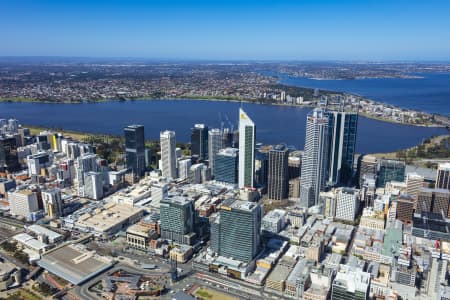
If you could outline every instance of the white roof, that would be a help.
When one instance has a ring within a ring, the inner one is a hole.
[[[38,225],[31,225],[27,227],[28,230],[38,235],[41,234],[46,235],[50,240],[54,240],[59,238],[63,236],[62,235],[56,232],[50,230],[42,226]]]

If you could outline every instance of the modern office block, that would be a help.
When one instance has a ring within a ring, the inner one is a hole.
[[[261,241],[260,232],[261,228],[262,208],[259,204],[251,202],[231,199],[222,204],[220,212],[220,226],[219,255],[239,260],[245,262],[250,262],[259,253]]]
[[[178,243],[191,245],[194,241],[195,236],[194,229],[194,215],[195,211],[194,206],[194,202],[191,200],[181,196],[176,196],[163,199],[160,203],[161,237]]]
[[[365,156],[360,156],[358,159],[358,174],[359,184],[360,188],[363,184],[363,181],[365,177],[365,175],[371,174],[376,177],[378,170],[378,161],[376,157],[375,156],[367,155],[363,155]]]
[[[17,153],[17,145],[15,137],[0,137],[0,171],[6,170],[9,172],[14,172],[19,170],[20,166]]]
[[[184,159],[180,159],[178,162],[178,179],[181,180],[185,180],[189,178],[190,170],[192,164],[192,160],[190,158],[186,158]]]
[[[394,160],[380,160],[380,166],[377,181],[377,187],[384,187],[386,183],[392,181],[396,181],[403,182],[405,178],[405,165],[403,162]]]
[[[254,122],[250,119],[244,110],[240,107],[239,114],[239,179],[238,184],[239,188],[249,187],[250,188],[254,187],[255,159],[255,137],[256,131]]]
[[[450,190],[450,163],[440,163],[438,166],[437,174],[436,179],[436,188],[442,189],[446,189]]]
[[[421,188],[419,191],[416,208],[416,212],[419,213],[425,212],[426,213],[430,212],[443,215],[444,217],[448,216],[448,210],[450,203],[450,191],[446,189],[439,189]]]
[[[84,196],[91,199],[98,200],[102,199],[103,197],[103,184],[102,173],[98,172],[91,172],[93,171],[85,173],[84,177],[85,177],[84,189],[85,191]]]
[[[424,184],[424,177],[415,173],[408,173],[406,177],[406,193],[413,197],[414,201],[416,201],[420,190],[420,188],[422,188]]]
[[[304,154],[302,160],[300,194],[300,204],[304,207],[311,207],[319,204],[319,195],[325,184],[327,178],[328,162],[329,133],[328,126],[328,117],[322,109],[317,108],[307,115],[306,130],[306,136]]]
[[[400,194],[397,200],[396,217],[396,218],[401,221],[405,223],[411,223],[413,219],[415,200],[412,195],[406,194]]]
[[[145,159],[145,146],[144,125],[131,125],[124,128],[125,142],[126,158],[127,168],[138,177],[143,176],[145,171],[146,166]]]
[[[329,111],[327,113],[329,120],[329,129],[330,131],[329,135],[330,141],[329,154],[329,175],[328,182],[331,186],[339,183],[346,184],[351,180],[353,173],[354,158],[356,141],[358,118],[358,114],[355,112]]]
[[[176,152],[176,148],[175,131],[164,131],[160,133],[161,154],[162,168],[162,175],[165,177],[174,179],[177,178],[177,172],[176,159],[177,161]]]
[[[8,192],[8,200],[10,207],[10,212],[12,215],[24,217],[29,221],[33,220],[31,214],[39,210],[37,193],[33,192],[29,190],[22,190],[15,192]]]
[[[235,148],[226,148],[220,150],[216,155],[215,161],[214,178],[216,181],[229,183],[232,184],[238,184],[238,156],[239,150]]]
[[[364,300],[369,299],[370,281],[371,280],[370,273],[364,272],[360,268],[351,267],[347,265],[340,265],[340,268],[336,275],[332,284],[332,288],[331,299],[336,300]]]
[[[287,199],[289,190],[288,157],[288,149],[283,145],[277,145],[270,150],[268,156],[268,195],[269,199],[276,200],[280,200]]]
[[[213,128],[215,129],[210,129],[208,133],[208,156],[209,166],[211,170],[212,174],[214,174],[215,170],[215,162],[216,156],[219,151],[219,150],[223,148],[222,131],[219,129]]]
[[[208,127],[203,124],[196,124],[195,123],[194,128],[191,129],[191,155],[197,158],[201,161],[206,160],[208,157]]]

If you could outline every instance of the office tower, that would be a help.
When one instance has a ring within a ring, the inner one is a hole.
[[[16,138],[12,137],[0,137],[0,171],[6,170],[9,172],[14,172],[19,170],[20,166],[17,153],[17,147]]]
[[[178,162],[178,179],[181,180],[185,180],[189,178],[190,170],[192,164],[192,160],[190,158],[186,158],[184,159],[180,159]]]
[[[417,203],[416,208],[416,213],[426,212],[424,213],[430,212],[439,214],[444,217],[448,216],[448,212],[450,201],[450,191],[446,189],[439,189],[421,188],[419,191]]]
[[[359,190],[350,188],[341,188],[337,190],[336,199],[336,210],[335,215],[336,219],[342,220],[349,221],[353,222],[354,221],[359,210],[360,197],[359,196]]]
[[[10,212],[12,215],[25,217],[29,221],[33,220],[32,214],[39,210],[37,193],[33,192],[29,190],[22,190],[15,192],[8,192],[8,200],[10,207]]]
[[[222,133],[220,129],[210,129],[208,133],[208,156],[209,166],[211,170],[212,174],[214,174],[215,165],[215,161],[216,155],[219,151],[219,150],[223,148],[222,144]]]
[[[363,184],[362,182],[361,189],[361,199],[364,203],[364,207],[372,207],[374,204],[376,188],[376,184],[375,175],[370,173],[365,175],[364,174]]]
[[[239,113],[239,170],[238,168],[239,176],[238,185],[240,189],[246,187],[253,188],[254,186],[255,160],[255,125],[242,108],[240,108]]]
[[[130,125],[124,128],[126,157],[127,168],[134,174],[139,177],[144,175],[146,165],[145,160],[145,148],[144,125]]]
[[[40,152],[35,154],[27,156],[27,160],[28,172],[29,176],[36,175],[41,175],[41,169],[44,168],[48,167],[52,164],[52,160],[50,155],[46,152]]]
[[[102,174],[103,173],[90,171],[84,174],[84,181],[85,179],[84,188],[85,192],[84,195],[85,197],[96,200],[99,200],[103,198],[103,187]]]
[[[436,188],[442,189],[446,189],[450,190],[450,163],[446,162],[448,163],[440,163],[438,166],[437,174],[436,179]]]
[[[255,164],[255,181],[258,185],[263,186],[267,186],[268,178],[268,174],[269,158],[268,149],[263,149],[259,148],[261,149],[256,149],[255,156],[256,157]]]
[[[162,168],[162,175],[165,177],[174,179],[177,178],[176,159],[176,148],[175,131],[164,131],[160,133],[161,154]]]
[[[322,109],[317,108],[307,115],[305,147],[302,159],[300,194],[300,205],[304,207],[311,207],[319,204],[319,195],[321,190],[324,186],[327,178],[328,160],[328,146],[329,142],[328,133],[328,117]]]
[[[381,160],[380,163],[380,167],[378,176],[377,181],[377,187],[384,187],[387,182],[394,181],[404,182],[405,172],[405,165],[403,162],[394,160]]]
[[[355,112],[343,112],[331,111],[327,113],[329,120],[329,129],[330,131],[329,136],[330,140],[329,155],[329,175],[328,182],[331,186],[339,183],[346,184],[351,180],[353,173],[353,167],[357,132],[358,114]]]
[[[194,226],[194,215],[195,211],[194,206],[194,202],[191,200],[181,196],[176,196],[172,197],[166,198],[160,202],[160,204],[161,237],[177,243],[192,245],[195,239]]]
[[[156,183],[158,184],[153,184],[151,187],[151,197],[152,199],[151,206],[156,208],[160,208],[160,202],[164,199],[168,197],[168,184],[164,183]]]
[[[358,159],[358,172],[359,186],[361,187],[363,183],[364,177],[364,176],[368,174],[372,174],[375,176],[377,175],[378,167],[378,162],[376,157],[368,155],[363,155],[365,156],[360,156]]]
[[[63,201],[61,195],[61,190],[57,188],[53,188],[55,189],[50,189],[46,190],[41,193],[44,209],[47,215],[51,218],[58,218],[63,216]]]
[[[301,163],[301,157],[299,156],[294,156],[290,154],[288,160],[288,172],[290,181],[292,179],[294,179],[300,177]]]
[[[239,150],[235,148],[226,148],[220,150],[216,155],[216,160],[214,172],[214,178],[216,181],[229,183],[232,184],[237,184],[238,180],[238,154]]]
[[[268,195],[269,199],[276,200],[282,200],[287,198],[289,189],[288,186],[288,149],[283,145],[278,145],[269,151],[268,178]]]
[[[261,238],[260,236],[262,212],[262,207],[258,204],[251,202],[229,199],[222,204],[220,211],[220,226],[219,255],[239,260],[247,263],[254,259],[260,249]]]
[[[331,299],[336,300],[364,300],[369,299],[369,295],[371,275],[359,268],[341,264],[332,284]]]
[[[424,177],[416,173],[408,173],[406,177],[406,192],[413,197],[414,202],[416,202],[420,188],[423,187],[424,183]]]
[[[90,171],[96,172],[100,169],[97,163],[97,156],[94,154],[85,154],[77,158],[75,169],[76,169],[76,183],[77,187],[78,195],[82,197],[85,197],[85,187],[84,189],[85,181],[85,174],[88,172],[92,172]]]
[[[400,194],[397,200],[396,217],[399,220],[406,223],[411,223],[413,219],[414,208],[415,200],[412,195],[406,194]]]
[[[210,224],[210,247],[213,252],[217,253],[219,252],[220,236],[220,214],[219,214],[211,220]]]
[[[197,158],[201,161],[206,160],[208,157],[208,127],[203,124],[196,124],[195,123],[194,128],[191,129],[191,155]]]
[[[229,128],[225,128],[223,129],[222,138],[222,147],[225,148],[229,147],[233,147],[233,133]]]

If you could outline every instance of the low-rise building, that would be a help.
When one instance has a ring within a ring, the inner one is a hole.
[[[169,254],[170,258],[171,259],[181,263],[185,263],[186,262],[191,258],[193,253],[193,249],[191,246],[185,245],[178,245],[171,249]]]

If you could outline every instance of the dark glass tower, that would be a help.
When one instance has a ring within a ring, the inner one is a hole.
[[[357,130],[358,116],[357,112],[347,112],[329,111],[327,113],[329,120],[329,136],[330,140],[329,147],[329,173],[328,184],[333,185],[340,184],[346,184],[352,179]]]
[[[203,124],[195,124],[191,131],[191,155],[194,156],[198,157],[199,160],[206,160],[208,157],[208,127]]]
[[[268,180],[268,195],[269,199],[278,200],[282,200],[288,198],[288,152],[287,148],[283,145],[278,145],[269,151]]]
[[[16,137],[4,137],[3,139],[0,135],[0,171],[6,170],[10,172],[14,172],[20,170],[20,165],[18,159],[17,150]]]
[[[145,150],[144,125],[131,125],[124,128],[127,168],[137,176],[143,176],[145,171]]]

